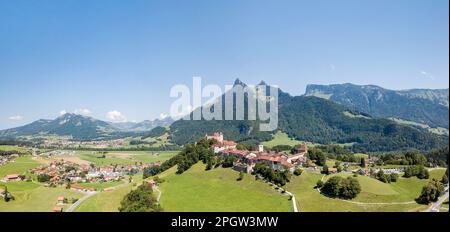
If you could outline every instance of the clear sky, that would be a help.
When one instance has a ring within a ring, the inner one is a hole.
[[[338,83],[373,84],[392,89],[427,88],[449,88],[449,23],[448,0],[294,0],[290,1],[240,0],[213,1],[209,0],[119,1],[107,0],[17,0],[0,0],[0,129],[21,125],[42,118],[56,118],[61,111],[87,113],[96,118],[135,121],[158,118],[161,113],[168,113],[172,100],[169,96],[170,88],[176,84],[192,84],[192,76],[202,76],[204,84],[231,84],[237,77],[247,83],[257,84],[262,79],[294,95],[303,94],[307,84],[329,84]]]

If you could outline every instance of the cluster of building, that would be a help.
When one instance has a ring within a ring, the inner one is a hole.
[[[74,141],[69,139],[71,138],[53,138],[51,139],[47,139],[43,142],[41,146],[45,148],[72,148],[85,147],[102,149],[103,148],[108,148],[121,147],[127,145],[127,143],[125,139],[108,140],[96,141]]]
[[[205,135],[205,139],[213,139],[217,141],[217,143],[213,145],[214,153],[224,158],[228,157],[232,157],[236,158],[233,167],[235,170],[249,173],[253,171],[253,169],[257,163],[264,163],[276,170],[288,170],[293,172],[297,166],[305,166],[310,163],[306,156],[309,148],[305,145],[298,146],[294,149],[296,153],[294,154],[288,154],[269,151],[264,151],[264,145],[259,145],[257,151],[241,150],[237,149],[237,145],[234,141],[224,140],[222,132],[216,132],[211,136]]]
[[[48,166],[36,168],[31,170],[31,172],[37,175],[47,174],[50,178],[49,183],[58,184],[67,184],[67,182],[76,183],[92,182],[96,183],[100,183],[108,181],[117,181],[121,179],[124,175],[132,172],[136,172],[141,171],[145,168],[149,166],[148,164],[142,165],[112,165],[100,167],[96,167],[92,165],[78,164],[68,161],[60,160],[62,161],[55,161],[51,163]],[[86,190],[83,188],[77,189],[77,185],[72,185],[73,190]]]
[[[4,155],[0,156],[0,166],[2,166],[14,161],[15,158],[19,157],[19,154],[12,154],[10,155]]]
[[[381,171],[386,174],[400,174],[404,172],[406,168],[402,167],[397,167],[399,168],[363,168],[358,170],[358,174],[363,175],[370,176],[371,174],[375,174]]]

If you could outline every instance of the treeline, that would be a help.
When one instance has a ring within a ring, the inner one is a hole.
[[[449,182],[448,177],[449,174],[448,167],[445,173],[440,181],[433,179],[425,186],[424,186],[420,195],[416,200],[419,203],[424,204],[428,204],[432,202],[436,202],[445,190],[445,184],[446,186]]]
[[[422,165],[412,165],[414,166],[410,166],[405,169],[403,177],[407,178],[411,177],[415,177],[414,176],[420,179],[428,179],[430,175],[429,176],[429,171]]]
[[[254,168],[254,171],[256,175],[260,175],[266,180],[275,184],[279,186],[283,186],[288,182],[290,181],[291,175],[291,174],[289,170],[282,171],[273,169],[266,164],[262,163],[257,163]]]
[[[162,145],[164,146],[156,147],[138,147],[134,148],[130,147],[108,148],[96,148],[80,147],[66,148],[70,150],[89,151],[95,151],[99,152],[108,151],[177,151],[182,149],[183,148],[177,145]],[[55,147],[44,147],[47,149],[59,149],[61,148]]]
[[[197,143],[193,144],[189,144],[185,146],[185,148],[176,155],[170,159],[164,162],[159,166],[154,166],[143,169],[143,175],[144,179],[151,176],[156,175],[176,165],[177,165],[177,174],[180,174],[189,169],[193,165],[200,161],[200,160],[207,164],[212,166],[213,159],[214,153],[210,147],[217,141],[212,140],[201,139]]]
[[[397,182],[399,175],[397,173],[385,174],[383,170],[381,170],[376,173],[370,175],[380,181],[386,183]]]
[[[426,153],[422,153],[416,150],[412,150],[387,153],[379,156],[379,161],[378,159],[377,164],[382,165],[388,164],[395,165],[421,165],[429,167],[436,166],[441,166],[445,167],[448,166],[448,162],[449,152],[448,147],[449,146],[445,147],[433,149]]]
[[[32,141],[28,141],[12,139],[0,139],[0,145],[18,146],[25,147],[31,147],[36,145],[37,143]]]

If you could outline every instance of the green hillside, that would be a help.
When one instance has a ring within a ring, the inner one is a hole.
[[[161,205],[165,211],[170,212],[275,212],[288,212],[292,211],[292,202],[288,200],[287,196],[283,195],[262,181],[255,181],[254,176],[246,174],[242,181],[237,181],[238,172],[228,169],[219,168],[208,171],[205,171],[205,165],[198,163],[187,171],[180,175],[175,175],[176,166],[158,175],[166,181],[161,184],[160,188],[162,192],[161,201]]]

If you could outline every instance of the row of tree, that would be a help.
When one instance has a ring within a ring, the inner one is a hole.
[[[288,182],[290,181],[291,175],[290,171],[288,170],[282,171],[273,169],[266,164],[264,163],[257,163],[255,166],[254,170],[255,174],[262,176],[264,179],[275,184],[279,186],[283,186]]]

